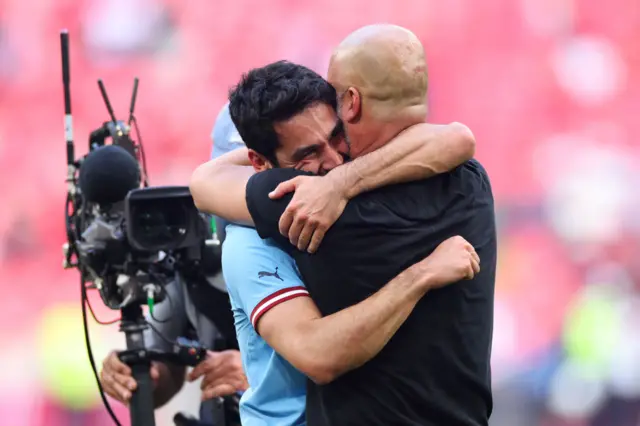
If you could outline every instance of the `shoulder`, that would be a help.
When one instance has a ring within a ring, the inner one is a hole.
[[[471,159],[458,167],[446,175],[448,175],[446,183],[448,192],[458,192],[467,196],[480,197],[492,196],[491,191],[491,187],[489,177],[486,170],[479,161],[475,159]]]
[[[294,264],[293,258],[270,239],[262,239],[254,228],[231,224],[226,227],[227,234],[223,247],[222,256],[223,268],[233,267],[240,264],[243,269],[250,269],[256,265],[264,263],[266,261],[276,261],[284,263],[289,266]]]
[[[461,167],[465,170],[472,173],[476,176],[483,181],[489,182],[489,177],[487,172],[483,165],[479,161],[475,159],[471,159],[462,165]]]
[[[460,208],[478,199],[488,199],[492,197],[490,184],[485,168],[476,160],[470,160],[450,171],[426,179],[386,186],[357,196],[348,203],[343,214],[344,219],[338,222],[345,226],[351,226],[355,223],[364,223],[383,226],[392,222],[405,226],[410,221],[436,217],[446,211],[450,211],[455,207]]]

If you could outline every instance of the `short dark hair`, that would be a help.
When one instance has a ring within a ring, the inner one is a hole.
[[[275,152],[280,145],[274,126],[277,122],[285,121],[300,113],[310,106],[321,102],[336,109],[336,93],[333,87],[317,73],[306,67],[286,61],[278,61],[250,71],[242,76],[240,83],[229,92],[229,107],[230,115],[235,126],[247,147],[261,154],[276,166],[278,165]]]

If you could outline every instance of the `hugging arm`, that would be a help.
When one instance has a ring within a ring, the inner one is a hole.
[[[343,168],[337,168],[330,172],[327,176],[342,184],[341,188],[349,199],[361,193],[384,186],[428,178],[451,170],[472,158],[475,153],[475,138],[467,127],[459,123],[440,125],[422,123],[410,127],[399,134],[386,145],[352,162],[345,164]]]
[[[230,295],[242,308],[254,328],[271,347],[300,371],[316,382],[327,383],[368,361],[381,350],[404,322],[422,296],[429,290],[474,275],[477,268],[475,253],[470,245],[458,236],[446,241],[427,258],[404,271],[376,293],[360,303],[323,318],[296,271],[293,259],[280,249],[261,240],[256,236],[250,241],[239,238],[237,232],[248,232],[234,228],[228,235],[223,252],[223,269]]]
[[[189,187],[196,206],[202,212],[215,215],[239,224],[253,224],[252,220],[247,209],[245,198],[246,186],[250,177],[254,175],[254,170],[250,165],[248,158],[248,150],[244,148],[238,148],[199,166],[192,174]]]
[[[475,140],[467,127],[457,123],[446,125],[436,125],[424,123],[413,126],[399,134],[393,141],[378,150],[337,168],[324,177],[318,179],[318,183],[308,190],[287,182],[276,191],[275,198],[296,189],[295,203],[287,212],[291,219],[289,224],[283,222],[283,231],[288,230],[292,222],[309,221],[317,224],[322,232],[319,240],[340,215],[347,200],[360,193],[385,185],[424,178],[452,169],[472,157],[475,151]],[[247,149],[238,149],[198,167],[191,177],[190,188],[197,207],[203,212],[216,215],[237,223],[251,224],[252,220],[245,203],[245,190],[248,180],[254,173],[248,162]],[[317,197],[320,203],[326,203],[323,209],[309,201],[310,193],[319,193],[318,188],[325,188],[320,194],[326,194],[328,190],[336,195],[328,201],[323,197]]]
[[[416,266],[402,273],[374,295],[360,303],[331,315],[323,317],[310,297],[303,297],[292,299],[275,307],[262,315],[254,326],[265,341],[293,365],[315,382],[321,384],[330,382],[341,375],[362,365],[375,356],[385,345],[407,318],[424,293],[429,281],[429,274],[421,274]]]
[[[292,201],[285,210],[279,222],[279,231],[298,249],[313,252],[317,249],[326,232],[339,217],[350,199],[364,192],[387,185],[423,179],[451,170],[473,157],[475,150],[475,139],[469,129],[461,124],[438,125],[421,123],[404,130],[386,145],[353,161],[335,169],[322,178],[302,177],[280,184],[270,197],[277,198],[295,190]]]

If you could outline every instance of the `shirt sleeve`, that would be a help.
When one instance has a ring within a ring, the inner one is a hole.
[[[293,196],[292,192],[277,200],[273,200],[269,198],[268,194],[272,191],[281,183],[297,176],[311,174],[294,169],[278,168],[257,173],[251,177],[247,184],[246,191],[246,199],[248,210],[251,215],[256,229],[261,238],[272,238],[277,242],[281,244],[288,245],[289,241],[280,234],[278,226],[279,220]]]
[[[239,307],[249,318],[252,325],[255,329],[261,317],[272,308],[284,302],[297,297],[308,297],[309,295],[299,274],[294,261],[290,256],[271,241],[261,239],[254,229],[230,224],[227,229],[227,237],[224,243],[222,259],[224,277],[229,293]]]

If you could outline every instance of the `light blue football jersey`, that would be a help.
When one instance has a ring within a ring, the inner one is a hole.
[[[261,239],[255,229],[231,224],[227,228],[227,233],[222,252],[222,269],[230,298],[243,365],[250,387],[242,396],[240,403],[241,422],[243,426],[274,425],[280,426],[297,425],[305,425],[306,387],[306,377],[272,349],[256,332],[255,325],[266,312],[281,303],[296,297],[305,297],[309,296],[293,259],[271,241]]]

